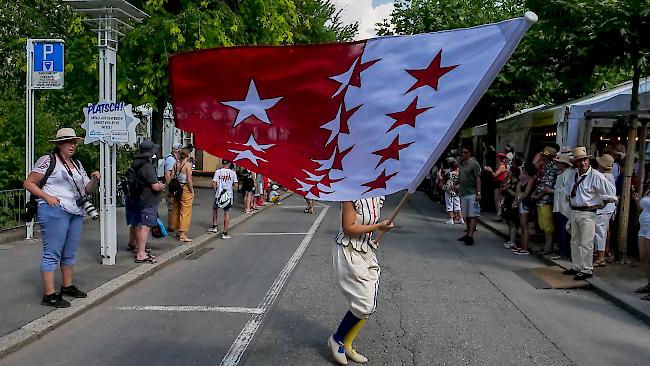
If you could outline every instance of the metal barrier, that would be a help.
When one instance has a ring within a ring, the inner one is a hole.
[[[4,231],[21,227],[26,223],[22,220],[22,216],[25,212],[26,196],[26,191],[23,189],[12,189],[10,190],[0,190],[0,231]]]

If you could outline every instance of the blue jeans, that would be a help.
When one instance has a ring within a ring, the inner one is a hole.
[[[37,218],[40,226],[43,245],[43,250],[41,264],[40,268],[41,272],[54,272],[58,266],[71,266],[75,264],[75,255],[79,244],[83,223],[83,216],[71,214],[67,212],[60,206],[50,206],[45,203],[40,203],[38,207]]]

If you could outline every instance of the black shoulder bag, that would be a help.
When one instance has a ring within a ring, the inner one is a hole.
[[[30,200],[26,203],[25,210],[24,218],[26,222],[32,221],[35,217],[37,213],[38,205],[35,194],[30,194]],[[44,187],[49,177],[55,169],[57,162],[57,160],[53,152],[49,154],[50,160],[50,164],[47,169],[42,179],[37,185],[41,189]]]

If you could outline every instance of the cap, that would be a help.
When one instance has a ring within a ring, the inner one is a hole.
[[[181,143],[177,142],[173,144],[172,147],[173,150],[178,150],[182,149],[183,145]]]

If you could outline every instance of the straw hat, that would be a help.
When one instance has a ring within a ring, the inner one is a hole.
[[[567,147],[563,147],[560,151],[555,158],[553,158],[554,161],[564,163],[570,166],[571,164],[572,155],[571,151],[572,150]]]
[[[548,146],[546,146],[541,153],[541,155],[548,157],[555,157],[557,153],[557,151],[555,148]]]
[[[614,159],[611,155],[607,154],[603,154],[602,156],[596,158],[596,160],[600,167],[606,172],[611,172],[614,163]]]
[[[76,131],[72,128],[62,128],[57,131],[55,139],[49,140],[51,142],[60,142],[72,140],[75,140],[75,142],[79,142],[84,139],[81,137],[77,137],[76,135]]]
[[[572,151],[573,159],[574,161],[577,160],[585,158],[589,158],[590,156],[587,152],[586,147],[582,146],[581,146],[574,148]]]

